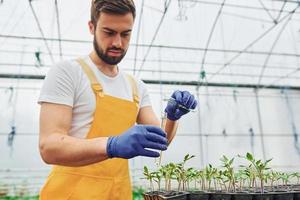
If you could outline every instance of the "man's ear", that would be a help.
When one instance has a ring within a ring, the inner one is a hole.
[[[93,35],[94,35],[95,28],[93,23],[90,21],[88,23],[90,33]]]

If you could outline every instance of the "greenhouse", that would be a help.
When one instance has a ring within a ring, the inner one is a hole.
[[[182,199],[225,200],[300,200],[300,0],[75,0],[71,1],[11,0],[0,0],[0,200],[56,200]]]

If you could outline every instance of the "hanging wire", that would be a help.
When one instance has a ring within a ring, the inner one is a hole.
[[[282,80],[283,79],[289,78],[292,75],[294,75],[300,71],[299,59],[297,56],[296,60],[297,58],[297,64],[299,67],[295,69],[294,69],[290,72],[286,74],[285,75],[280,77],[269,84],[262,88],[260,89],[265,89],[271,87],[276,83]],[[297,51],[297,49],[296,42],[294,42],[294,47],[296,53]],[[293,40],[295,41],[294,35],[292,33]]]
[[[60,59],[63,59],[62,45],[61,36],[60,20],[59,10],[57,0],[55,0],[55,7],[56,13],[55,11],[56,15],[57,25],[57,29],[59,44],[59,49]]]
[[[10,153],[10,157],[12,154],[13,147],[13,143],[16,133],[16,128],[13,124],[11,127],[11,131],[8,135],[8,138],[7,143],[10,148],[11,148]]]
[[[227,3],[226,6],[227,7],[233,8],[237,8],[251,10],[256,10],[258,11],[265,10],[264,8],[260,7],[244,5],[234,4]],[[208,1],[202,0],[181,0],[184,1],[195,2],[197,3],[209,5],[216,5],[218,6],[222,4],[219,2]],[[280,12],[280,10],[278,9],[268,9],[269,11],[276,12]],[[289,3],[294,3],[299,4],[299,2],[291,1],[288,0]],[[281,12],[285,13],[289,13],[291,11],[284,10]]]
[[[164,13],[164,11],[159,9],[160,8],[156,8],[145,4],[145,6],[144,7],[156,12],[160,13],[160,14]]]
[[[140,15],[140,18],[139,18],[137,31],[136,44],[139,44],[139,40],[140,36],[141,26],[143,14],[144,8],[144,0],[142,0]],[[138,52],[138,45],[136,45],[135,49],[134,62],[134,66],[133,73],[135,76],[137,62]]]
[[[16,12],[18,8],[18,6],[21,4],[18,2],[17,1],[13,9],[11,10],[13,11],[9,14],[7,19],[4,25],[2,25],[2,27],[0,31],[2,33],[3,33],[5,29],[6,29],[9,24],[11,24],[11,20],[13,19],[13,15],[14,17]],[[3,0],[0,2],[3,3]],[[18,19],[17,21],[19,21]]]
[[[242,54],[263,38],[276,27],[285,19],[291,15],[298,9],[300,5],[297,5],[297,7],[291,11],[291,12],[280,19],[277,24],[275,24],[272,26],[257,38],[243,49],[241,50],[227,62],[211,76],[210,76],[208,80],[210,80],[215,76],[217,75],[228,66]]]
[[[261,71],[258,81],[257,85],[259,86],[261,83],[262,78],[263,76],[268,63],[273,51],[277,44],[277,43],[279,40],[283,32],[286,28],[286,27],[292,18],[294,13],[292,13],[283,25],[277,36],[274,41],[270,49],[269,53],[266,58]]]
[[[261,114],[260,105],[259,101],[258,90],[256,89],[254,90],[255,94],[256,102],[257,114],[258,118],[257,116],[258,122],[260,135],[261,143],[261,148],[264,162],[266,159],[266,154],[265,147],[264,134],[262,121]]]
[[[298,155],[300,155],[300,145],[299,134],[300,134],[298,130],[297,129],[294,117],[294,113],[292,107],[291,109],[291,105],[287,91],[287,89],[283,89],[282,92],[283,93],[285,98],[288,111],[289,115],[289,117],[292,128],[293,134],[292,132],[294,139],[294,146],[297,151]]]
[[[39,30],[44,42],[50,56],[52,63],[54,63],[54,58],[53,56],[50,48],[45,37],[42,29],[38,18],[35,12],[31,2],[33,1],[31,0],[29,0],[29,4],[34,17],[37,24]]]
[[[27,9],[25,9],[16,22],[12,27],[11,25],[11,29],[7,32],[9,33],[13,32],[18,25],[22,20],[27,12],[28,6]],[[8,37],[11,35],[7,35],[3,37],[4,39],[0,42],[0,46],[3,46],[7,39],[11,37]],[[0,33],[3,33],[5,29],[4,29],[6,25],[5,25]],[[8,20],[7,23],[7,24],[9,24],[8,22],[11,20]],[[12,18],[14,17],[9,17]]]
[[[44,64],[42,64],[41,56],[41,52],[38,48],[38,50],[34,52],[36,64],[35,65],[36,67],[40,67]]]
[[[211,39],[215,29],[216,25],[221,14],[226,1],[227,0],[223,0],[223,3],[222,3],[215,19],[212,27],[207,41],[206,46],[204,50],[204,54],[202,58],[201,67],[198,81],[197,90],[199,91],[200,86],[204,85],[206,90],[207,94],[209,93],[207,76],[207,72],[206,72],[204,67],[206,55]],[[210,109],[208,102],[209,102],[207,98],[207,105],[208,109]],[[206,97],[208,98],[209,96]]]
[[[281,76],[277,79],[275,80],[271,83],[267,85],[260,87],[260,90],[270,88],[276,84],[274,83],[276,83],[282,80],[283,79],[285,79],[291,76],[291,75],[295,75],[294,74],[299,72],[300,71],[300,67],[296,69],[283,76]]]
[[[250,119],[249,114],[249,113],[243,104],[239,101],[242,99],[238,97],[243,97],[242,93],[241,95],[240,92],[241,91],[234,90],[233,95],[236,105],[237,108],[235,109],[243,113],[243,117],[244,116],[246,117],[246,121],[248,128],[248,132],[250,139],[250,146],[252,154],[254,154],[254,145],[255,147],[254,138],[255,134],[253,129],[253,125]],[[237,118],[238,119],[240,119],[239,115]]]
[[[132,44],[129,46],[133,46],[133,47],[137,46],[147,48],[153,48],[172,49],[181,50],[200,51],[204,51],[205,49],[206,48],[194,47],[179,46],[163,45],[157,45],[151,44],[153,45],[147,44]],[[34,37],[22,36],[10,35],[6,35],[0,34],[0,37],[11,38],[16,39],[37,40],[56,41],[60,41],[56,38],[50,38]],[[227,53],[235,53],[240,54],[242,50],[222,49],[212,48],[208,48],[207,51],[224,53],[224,51]],[[64,39],[60,40],[63,42],[74,43],[84,43],[89,44],[93,43],[91,41],[83,40]],[[273,52],[273,54],[271,55],[279,56],[300,57],[300,54],[295,54],[283,52],[277,53],[279,52]],[[266,55],[268,54],[268,52],[260,51],[250,51],[246,50],[241,53],[245,54]]]
[[[275,20],[277,19],[274,19],[274,18],[270,12],[271,11],[267,8],[266,7],[262,1],[263,0],[258,0],[262,7],[267,13],[274,23],[275,24],[279,23]]]
[[[159,72],[159,86],[160,102],[161,118],[165,117],[164,116],[164,112],[165,112],[164,110],[163,103],[165,99],[164,98],[163,88],[162,79],[162,69],[161,62],[158,63],[159,69],[158,68]],[[158,53],[158,60],[162,59],[161,58],[161,52],[159,48]]]
[[[168,63],[172,64],[173,63],[177,64],[194,65],[201,64],[201,62],[188,60],[176,60],[175,57],[173,61],[173,59],[171,60],[161,59],[161,63]],[[254,69],[258,68],[261,69],[261,65],[256,64],[244,63],[235,63],[230,65],[231,68],[237,67],[239,68],[240,67],[244,69],[249,68]],[[197,71],[185,70],[181,71],[177,70],[162,70],[163,73],[180,73],[193,74],[197,73]],[[220,62],[206,62],[206,66],[210,66],[210,68],[218,66],[224,64]],[[20,64],[16,63],[8,63],[0,62],[0,66],[17,66]],[[283,69],[282,66],[270,65],[268,65],[268,69],[281,70]],[[0,50],[0,53],[3,52],[9,53],[20,54],[21,51],[17,51],[11,50],[13,51]],[[242,74],[234,73],[238,76],[243,76],[245,75],[251,77],[258,77],[258,75],[249,75],[249,73],[245,74]],[[285,66],[284,68],[286,71],[291,70],[298,70],[298,68]],[[159,59],[148,59],[148,62],[155,63],[159,63]],[[74,57],[81,56],[78,54],[64,54],[65,56],[70,57]],[[25,67],[37,67],[33,64],[23,64],[20,66]],[[31,51],[27,51],[23,54],[35,54],[36,52]],[[156,72],[155,70],[147,69],[141,71],[143,71],[143,72],[147,71]],[[271,75],[273,76],[269,76],[269,78],[273,77],[276,78],[283,77],[281,76],[275,76]],[[134,61],[134,58],[127,58],[128,61]],[[51,67],[51,65],[42,65],[45,67]],[[133,69],[127,68],[123,68],[126,70],[131,70]],[[220,73],[220,75],[228,75],[225,73]],[[45,54],[45,52],[40,51],[40,54]],[[208,72],[207,75],[213,74],[214,73]],[[137,61],[141,61],[141,59],[137,59]],[[57,55],[59,54],[55,54],[53,55]]]
[[[208,48],[213,34],[217,23],[220,16],[222,12],[222,10],[225,4],[226,0],[223,0],[223,3],[222,3],[220,8],[215,19],[209,35],[204,51],[204,52],[201,65],[200,73],[205,71],[204,67],[207,51]],[[199,79],[200,81],[200,76]]]
[[[222,14],[223,15],[231,16],[243,19],[251,20],[252,21],[256,21],[268,23],[273,24],[273,21],[262,19],[254,17],[246,16],[244,15],[240,15],[235,13],[227,12],[223,11]]]
[[[287,0],[284,0],[284,1],[281,8],[279,13],[276,19],[275,18],[276,22],[280,19],[282,12],[283,11],[285,6],[287,2]]]
[[[169,0],[167,3],[167,0],[165,2],[165,7],[164,12],[162,16],[155,32],[151,41],[150,46],[149,46],[143,59],[138,71],[138,77],[140,73],[140,72],[142,69],[144,65],[144,64],[146,61],[152,47],[157,36],[163,22],[165,18],[167,12],[172,0]]]
[[[8,145],[10,148],[10,156],[12,156],[13,152],[13,144],[15,136],[17,132],[16,131],[17,127],[16,120],[16,114],[17,108],[16,110],[18,98],[19,93],[18,90],[14,90],[12,86],[12,90],[15,91],[15,95],[14,100],[12,104],[13,109],[12,118],[10,122],[11,127],[11,131],[8,135]],[[17,78],[16,85],[16,87],[19,87],[20,83],[20,78]],[[23,62],[24,56],[24,54],[21,54],[20,64],[24,63]],[[22,73],[22,67],[20,66],[18,71],[18,75],[21,75]],[[24,51],[26,47],[24,45],[22,49]]]

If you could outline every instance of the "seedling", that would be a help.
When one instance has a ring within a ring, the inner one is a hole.
[[[143,174],[148,181],[149,179],[150,187],[151,191],[154,191],[153,179],[154,177],[153,173],[150,173],[149,169],[145,166],[144,167],[144,173]]]
[[[237,191],[236,190],[235,185],[236,180],[234,171],[233,164],[234,158],[230,159],[228,159],[224,154],[223,157],[219,160],[221,160],[223,164],[222,167],[226,168],[225,169],[224,173],[223,171],[224,176],[228,178],[229,184],[227,189],[228,193],[232,187],[233,188],[233,192]]]
[[[273,159],[270,159],[264,162],[260,160],[255,160],[252,154],[248,152],[244,158],[245,158],[252,164],[248,167],[252,167],[253,166],[256,171],[257,176],[260,180],[260,183],[261,193],[264,193],[264,183],[266,180],[266,173],[268,169],[269,171],[268,163]]]
[[[211,183],[213,179],[217,174],[218,170],[215,168],[210,164],[207,166],[206,167],[204,171],[205,171],[205,177],[208,182],[208,189],[209,191],[211,187]]]

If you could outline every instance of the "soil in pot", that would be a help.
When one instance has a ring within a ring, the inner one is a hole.
[[[187,200],[209,200],[209,193],[202,191],[189,191],[188,190],[189,194],[187,194]]]
[[[151,191],[153,192],[149,192],[143,193],[144,200],[158,200],[158,195],[163,194],[164,194],[164,192],[158,191]]]

